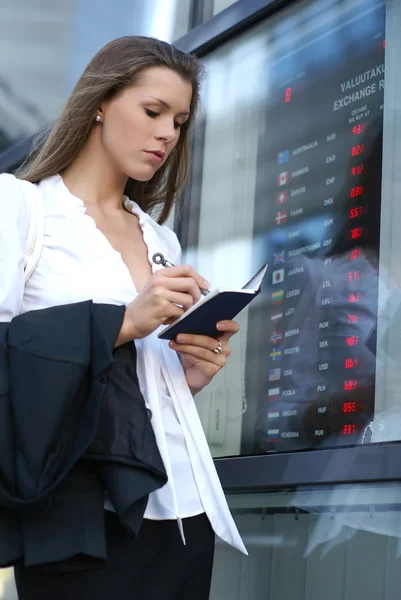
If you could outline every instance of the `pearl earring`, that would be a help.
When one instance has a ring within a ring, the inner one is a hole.
[[[99,122],[101,121],[101,118],[98,114],[96,117],[96,121]]]

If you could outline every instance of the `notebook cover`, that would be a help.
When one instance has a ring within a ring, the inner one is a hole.
[[[231,320],[257,296],[259,292],[253,293],[244,293],[232,291],[224,291],[200,306],[177,324],[172,326],[168,331],[162,332],[158,335],[159,338],[172,340],[180,333],[199,334],[216,337],[222,334],[216,328],[216,322],[223,320]]]

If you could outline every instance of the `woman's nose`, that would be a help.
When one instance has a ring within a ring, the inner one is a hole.
[[[167,142],[168,143],[174,141],[178,136],[179,130],[174,127],[174,122],[172,123],[165,123],[161,126],[156,134],[155,138],[159,140],[161,139]]]

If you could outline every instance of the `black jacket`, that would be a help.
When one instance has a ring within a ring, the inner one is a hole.
[[[133,342],[113,350],[124,316],[125,307],[95,304],[89,301],[29,312],[15,318],[9,323],[0,323],[0,568],[16,564],[34,565],[41,564],[49,568],[83,568],[106,559],[104,520],[104,498],[107,491],[121,521],[134,537],[140,526],[149,493],[165,484],[167,477],[159,452],[136,374],[136,351]]]

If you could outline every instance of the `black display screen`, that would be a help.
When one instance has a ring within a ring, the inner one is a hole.
[[[381,198],[385,36],[385,9],[382,2],[366,3],[357,13],[350,13],[292,47],[286,47],[281,56],[267,66],[269,87],[258,146],[258,176],[254,215],[255,265],[269,261],[269,271],[260,296],[250,307],[248,328],[246,386],[248,409],[243,419],[241,454],[295,450],[369,442],[369,424],[374,416],[376,352],[375,341],[377,320]]]

